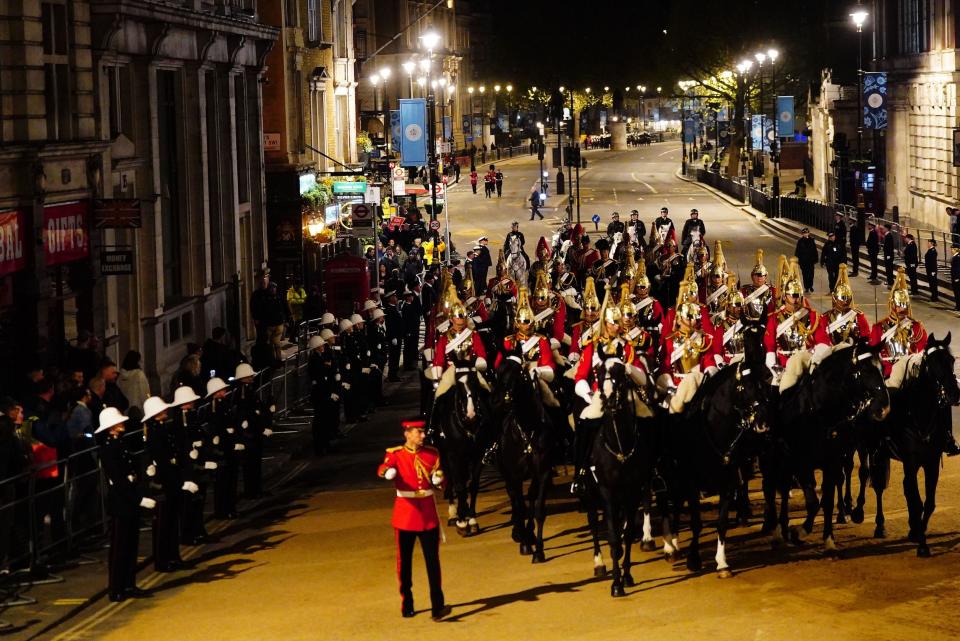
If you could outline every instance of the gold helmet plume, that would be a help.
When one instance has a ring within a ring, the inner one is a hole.
[[[737,285],[738,278],[736,274],[729,273],[731,274],[727,274],[727,290],[726,305],[727,307],[736,306],[744,306],[745,298]]]
[[[751,271],[751,275],[768,276],[768,271],[763,262],[764,257],[764,253],[763,249],[757,248],[756,253],[755,264]]]
[[[447,313],[447,318],[467,318],[469,314],[463,302],[459,299],[455,285],[451,283],[447,288],[444,301],[444,307]]]
[[[692,294],[695,298],[698,292],[698,287],[696,279],[695,266],[691,263],[688,262],[685,269],[683,281],[688,284],[688,291],[692,292]]]
[[[638,287],[644,287],[648,289],[650,288],[650,281],[646,272],[646,261],[641,257],[641,260],[637,263],[633,278],[633,283],[634,289]]]
[[[498,276],[506,276],[507,270],[506,260],[503,248],[500,248],[498,255],[498,259],[496,267],[496,272]]]
[[[723,253],[721,240],[717,239],[714,244],[713,266],[711,272],[711,276],[715,276],[724,279],[727,273],[727,264]]]
[[[785,255],[781,254],[778,259],[778,275],[777,279],[778,295],[778,303],[782,302],[782,298],[784,294],[784,290],[786,283],[790,276],[790,267],[788,259]]]
[[[619,322],[621,315],[620,311],[613,300],[612,287],[607,286],[600,313],[601,319],[604,323],[611,323],[615,324]]]
[[[468,274],[463,277],[462,283],[462,287],[463,295],[466,300],[476,297],[475,287],[472,276]]]
[[[636,307],[632,301],[631,294],[631,287],[629,283],[625,283],[621,285],[621,289],[619,305],[619,310],[623,318],[632,318],[637,315],[637,311]]]
[[[803,297],[803,285],[798,258],[792,257],[789,262],[789,266],[787,274],[787,279],[784,285],[784,295],[794,294]]]
[[[597,295],[595,282],[593,277],[587,277],[584,287],[582,297],[584,313],[599,313],[601,307],[601,303]]]
[[[546,273],[542,268],[538,268],[536,272],[535,285],[533,293],[533,297],[535,302],[540,305],[548,304],[550,299],[550,285]]]
[[[637,271],[637,264],[635,260],[633,245],[629,243],[627,243],[625,267],[621,271],[622,282],[628,282],[633,280]]]
[[[839,272],[838,279],[832,293],[834,300],[838,302],[847,304],[853,306],[853,291],[848,279],[847,265],[844,263],[839,266]]]
[[[521,324],[533,324],[535,316],[529,302],[529,290],[525,287],[521,287],[519,290],[516,311],[515,322],[515,326]]]
[[[906,308],[908,316],[912,316],[912,310],[908,285],[905,271],[902,265],[898,269],[895,280],[891,288],[888,301],[891,313],[894,313],[896,308]]]

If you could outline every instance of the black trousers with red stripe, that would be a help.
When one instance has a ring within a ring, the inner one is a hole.
[[[445,603],[441,585],[441,572],[439,555],[440,532],[438,527],[424,531],[414,531],[395,529],[397,545],[397,568],[400,592],[402,600],[402,609],[413,609],[412,580],[412,559],[415,542],[419,539],[425,561],[430,589],[431,606],[434,611],[444,607]]]

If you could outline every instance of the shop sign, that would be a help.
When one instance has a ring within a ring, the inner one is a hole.
[[[24,254],[24,217],[20,211],[15,210],[11,211],[0,212],[0,277],[22,270],[26,267],[26,258]]]
[[[89,254],[89,236],[87,230],[89,207],[87,200],[65,204],[46,206],[43,213],[43,241],[46,265],[49,266],[67,263],[87,258]]]
[[[366,181],[338,181],[333,183],[333,194],[365,194],[367,187]]]
[[[133,250],[103,250],[100,255],[100,270],[101,274],[106,276],[115,275],[134,275]]]

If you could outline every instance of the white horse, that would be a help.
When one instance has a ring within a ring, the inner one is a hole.
[[[505,258],[508,274],[518,286],[526,283],[528,276],[528,265],[523,253],[519,237],[514,235],[510,239]]]

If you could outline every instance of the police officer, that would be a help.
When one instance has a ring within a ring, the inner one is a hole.
[[[107,480],[107,511],[110,517],[110,546],[108,560],[108,589],[110,602],[118,602],[130,597],[146,596],[147,592],[136,587],[136,567],[139,537],[139,508],[154,510],[157,501],[145,495],[139,484],[139,471],[133,455],[127,447],[123,437],[126,419],[116,408],[108,407],[101,411],[95,437],[99,444],[100,463]]]
[[[880,247],[880,242],[879,233],[875,222],[871,221],[868,224],[868,234],[866,243],[870,265],[870,284],[878,284],[878,262]]]
[[[158,397],[150,397],[144,403],[143,411],[144,437],[149,458],[152,462],[147,466],[147,476],[158,480],[162,494],[161,499],[154,511],[153,538],[154,568],[159,572],[171,572],[185,567],[179,548],[180,515],[184,492],[194,494],[200,489],[193,481],[183,479],[178,462],[178,449],[177,436],[173,422],[168,415],[169,405]]]
[[[405,444],[388,449],[377,473],[379,477],[394,483],[396,493],[392,521],[396,534],[397,556],[397,568],[401,598],[401,613],[406,619],[415,615],[412,587],[412,556],[415,543],[419,539],[425,561],[430,589],[432,618],[437,621],[450,612],[450,608],[446,606],[442,589],[439,553],[440,525],[434,497],[434,489],[442,489],[444,482],[439,453],[435,448],[424,445],[425,424],[423,420],[402,421]]]
[[[386,292],[384,297],[386,301],[385,310],[385,324],[388,355],[388,382],[399,382],[400,358],[404,334],[403,318],[397,303],[397,293],[395,289]]]
[[[919,292],[918,274],[919,258],[919,250],[914,239],[913,235],[908,233],[906,236],[906,243],[903,250],[903,258],[906,271],[910,284],[910,294],[915,297]]]
[[[220,377],[213,377],[206,384],[206,397],[210,402],[208,419],[212,435],[211,443],[219,450],[220,454],[214,482],[214,517],[220,519],[237,519],[236,505],[237,501],[237,487],[239,468],[239,458],[245,448],[239,437],[235,415],[227,398],[229,387]]]
[[[931,302],[938,302],[939,298],[938,293],[937,273],[938,269],[938,253],[936,240],[928,239],[928,248],[925,253],[924,258],[925,271],[928,284],[931,294]]]
[[[616,233],[624,233],[626,229],[625,224],[620,220],[618,212],[613,212],[611,216],[612,220],[608,225],[606,231],[607,237],[612,241]]]
[[[197,418],[195,403],[201,398],[188,386],[180,386],[175,391],[173,401],[170,406],[174,413],[173,422],[177,434],[178,454],[182,477],[195,483],[199,488],[197,492],[186,495],[182,503],[180,537],[182,545],[197,545],[207,542],[209,538],[204,525],[203,514],[206,501],[207,483],[206,477],[209,472],[217,469],[218,465],[212,458],[212,452],[209,446],[208,438]]]

